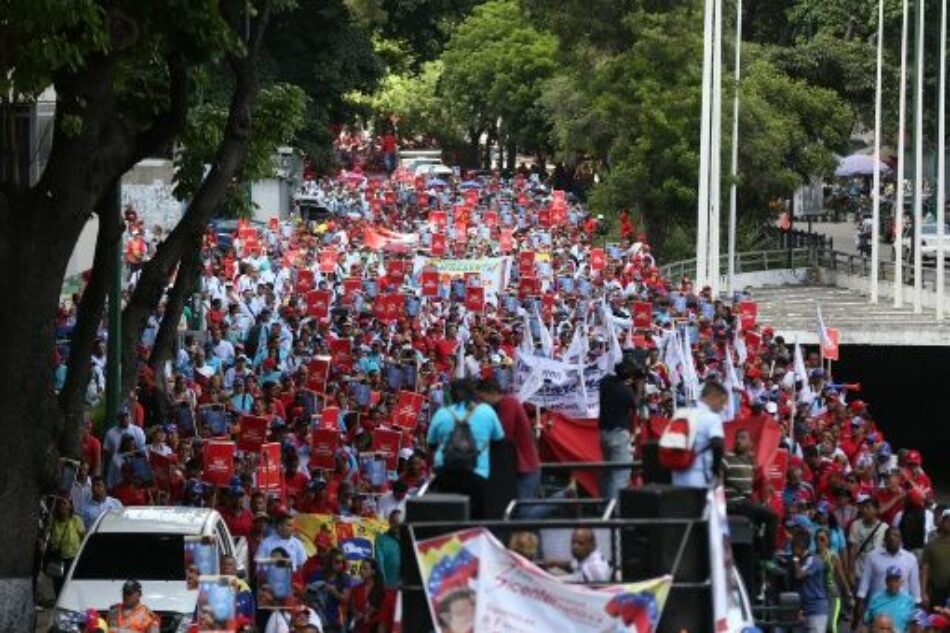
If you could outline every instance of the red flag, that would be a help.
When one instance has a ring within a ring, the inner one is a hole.
[[[393,426],[411,431],[416,428],[420,414],[426,398],[421,394],[402,390],[399,392],[397,402],[392,421]]]
[[[385,456],[387,463],[387,469],[392,470],[396,470],[398,463],[398,457],[401,441],[401,432],[394,430],[376,429],[372,431],[372,441],[371,450]]]
[[[466,291],[466,296],[465,301],[467,309],[474,312],[479,312],[484,309],[485,300],[484,299],[484,288],[476,286],[469,286]]]
[[[438,272],[434,270],[424,270],[420,276],[420,280],[423,296],[434,297],[438,296],[439,286],[439,279]]]
[[[326,428],[314,428],[311,432],[311,451],[309,465],[312,468],[334,469],[335,465],[335,456],[339,443],[339,432],[335,430]]]
[[[591,261],[591,270],[598,271],[605,269],[606,264],[605,254],[603,248],[595,248],[590,251]]]
[[[444,233],[434,233],[432,237],[430,250],[431,254],[438,257],[443,257],[446,253],[446,237]]]
[[[750,330],[756,325],[757,317],[757,304],[753,301],[742,301],[738,303],[738,308],[740,323],[741,330]]]
[[[258,451],[262,445],[266,442],[269,423],[269,419],[265,417],[259,416],[243,415],[239,419],[240,432],[237,444],[237,448],[242,451],[253,452]]]
[[[341,412],[338,407],[327,407],[321,412],[319,426],[321,428],[339,431],[339,424]]]
[[[259,465],[257,472],[257,488],[266,493],[273,493],[283,498],[284,494],[283,485],[283,470],[281,466],[281,448],[279,443],[274,442],[261,445]]]
[[[644,302],[639,301],[634,302],[633,311],[633,325],[637,328],[649,328],[652,322],[652,304],[649,302]]]
[[[824,359],[835,361],[839,361],[839,351],[840,331],[836,328],[825,328],[830,345],[826,346],[821,346],[821,354]]]
[[[325,290],[313,290],[306,294],[308,306],[308,314],[312,317],[321,320],[326,320],[329,316],[330,292]]]
[[[234,442],[208,441],[203,444],[203,480],[217,487],[228,487],[234,472],[234,458],[236,447]]]

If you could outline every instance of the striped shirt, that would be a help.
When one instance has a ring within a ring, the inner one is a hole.
[[[727,502],[747,501],[751,499],[753,490],[754,474],[754,461],[751,455],[739,455],[732,453],[726,453],[723,458],[724,485]]]

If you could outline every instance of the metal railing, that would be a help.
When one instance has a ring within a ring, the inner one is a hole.
[[[799,247],[801,248],[762,250],[736,253],[736,274],[806,267],[815,265],[815,255],[820,250],[810,247]],[[678,261],[660,267],[661,274],[667,279],[672,281],[680,278],[685,275],[694,280],[696,274],[696,258]],[[720,255],[720,271],[728,271],[728,255]]]

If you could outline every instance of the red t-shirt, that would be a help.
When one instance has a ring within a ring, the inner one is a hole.
[[[875,491],[874,496],[877,500],[881,509],[881,520],[887,524],[891,525],[895,517],[903,508],[903,500],[899,500],[890,508],[885,510],[884,507],[887,503],[890,503],[893,499],[904,496],[902,491],[894,491],[884,488]]]
[[[226,508],[221,508],[219,511],[223,518],[231,533],[235,537],[249,537],[253,526],[253,516],[249,509],[244,508],[236,512]]]
[[[299,499],[300,493],[308,486],[310,479],[304,472],[297,471],[292,475],[288,477],[285,476],[285,484],[286,494]]]
[[[90,474],[97,474],[100,472],[101,456],[101,443],[94,435],[89,434],[82,443],[81,450],[81,455],[82,459],[88,466],[88,470]]]
[[[540,467],[540,461],[533,427],[521,403],[514,396],[504,396],[497,406],[497,412],[507,440],[512,442],[515,447],[517,456],[517,473],[522,474],[537,471]]]

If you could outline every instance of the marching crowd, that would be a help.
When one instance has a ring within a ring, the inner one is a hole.
[[[756,529],[760,568],[755,591],[777,588],[799,592],[809,632],[824,633],[845,624],[874,631],[930,631],[950,625],[950,509],[940,508],[918,451],[891,448],[873,409],[833,381],[816,353],[802,354],[761,323],[742,324],[735,303],[715,300],[688,279],[665,279],[625,212],[616,242],[607,244],[600,218],[591,217],[579,202],[535,177],[493,175],[432,185],[397,169],[389,179],[355,171],[304,185],[334,213],[322,223],[296,217],[262,226],[243,223],[227,241],[210,230],[203,245],[200,287],[182,322],[180,344],[164,369],[154,373],[146,363],[165,309],[159,306],[142,338],[137,388],[100,433],[89,419],[83,431],[81,459],[73,489],[54,503],[45,550],[68,569],[86,531],[109,509],[131,505],[185,505],[218,508],[233,535],[249,539],[251,559],[289,558],[299,602],[288,610],[255,609],[254,597],[238,601],[238,631],[351,631],[383,633],[392,629],[401,563],[401,529],[407,498],[422,486],[469,495],[474,519],[488,515],[491,446],[510,445],[518,499],[540,497],[543,432],[516,397],[519,354],[594,363],[610,358],[612,374],[600,384],[600,441],[605,461],[628,461],[662,433],[654,425],[697,396],[697,457],[673,477],[674,483],[701,487],[724,483],[730,513],[749,517]],[[332,538],[315,538],[310,550],[294,531],[300,514],[376,518],[387,523],[355,575]],[[122,603],[106,614],[90,613],[91,627],[154,631],[158,625],[139,601],[141,589],[133,579],[123,587]],[[613,578],[589,530],[576,530],[563,568],[579,581]],[[212,437],[237,441],[230,481],[209,482],[203,448]],[[776,476],[755,459],[762,425],[775,425],[785,460]],[[278,445],[279,479],[264,482],[261,443]],[[632,483],[629,471],[604,476],[599,493],[610,498]],[[527,531],[514,536],[510,547],[538,559],[537,536]],[[92,356],[95,382],[105,374],[104,345]],[[243,448],[259,419],[265,422],[255,448]],[[66,307],[59,327],[68,334],[76,312]],[[678,330],[687,354],[670,354]],[[252,573],[238,596],[263,582]],[[58,592],[64,576],[47,564]],[[136,259],[148,258],[148,243],[135,249]],[[650,304],[645,322],[633,304]],[[319,447],[314,430],[329,431]],[[737,433],[728,420],[748,422]],[[130,235],[146,232],[133,224]]]

